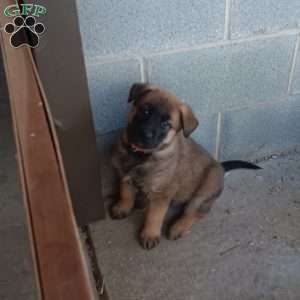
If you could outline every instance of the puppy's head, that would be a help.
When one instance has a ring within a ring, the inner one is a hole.
[[[133,149],[146,152],[150,152],[160,148],[164,145],[170,144],[175,136],[181,129],[186,137],[192,133],[198,125],[198,122],[189,106],[183,103],[174,95],[167,91],[160,89],[159,87],[148,84],[136,83],[131,88],[129,95],[128,102],[134,102],[128,118],[127,135],[127,140]]]

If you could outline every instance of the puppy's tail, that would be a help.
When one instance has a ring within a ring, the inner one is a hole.
[[[227,161],[221,162],[221,164],[225,172],[225,173],[232,170],[237,169],[254,169],[252,170],[262,169],[262,168],[252,163],[246,161],[238,160],[230,160],[232,161]]]

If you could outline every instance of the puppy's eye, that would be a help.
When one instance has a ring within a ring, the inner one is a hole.
[[[161,122],[161,127],[164,129],[170,128],[171,126],[170,121],[169,120],[165,120]]]

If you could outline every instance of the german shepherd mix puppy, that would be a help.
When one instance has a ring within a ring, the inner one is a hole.
[[[223,189],[224,173],[230,170],[239,168],[260,169],[260,167],[244,161],[229,161],[220,163],[215,160],[199,145],[189,136],[198,127],[198,122],[190,107],[179,100],[175,95],[156,86],[136,83],[131,87],[128,102],[134,102],[128,117],[128,124],[113,152],[113,165],[117,172],[120,179],[119,197],[118,202],[111,207],[111,214],[113,218],[126,218],[133,209],[136,197],[143,197],[147,204],[145,221],[139,236],[141,245],[146,249],[150,249],[158,245],[160,239],[162,225],[167,211],[172,201],[185,204],[184,212],[170,228],[168,236],[170,240],[175,240],[189,232],[193,223],[207,214],[215,200],[221,193]]]

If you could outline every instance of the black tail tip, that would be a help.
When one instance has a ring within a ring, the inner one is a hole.
[[[247,161],[247,166],[245,166],[245,168],[252,169],[258,169],[256,170],[261,169],[263,168],[255,164],[251,163],[248,163]]]
[[[246,161],[238,160],[234,160],[232,161],[228,161],[222,162],[222,165],[225,171],[225,172],[236,169],[248,169],[257,170],[262,169],[261,167],[257,165]]]
[[[255,165],[254,164],[254,169],[264,169],[262,167]]]

